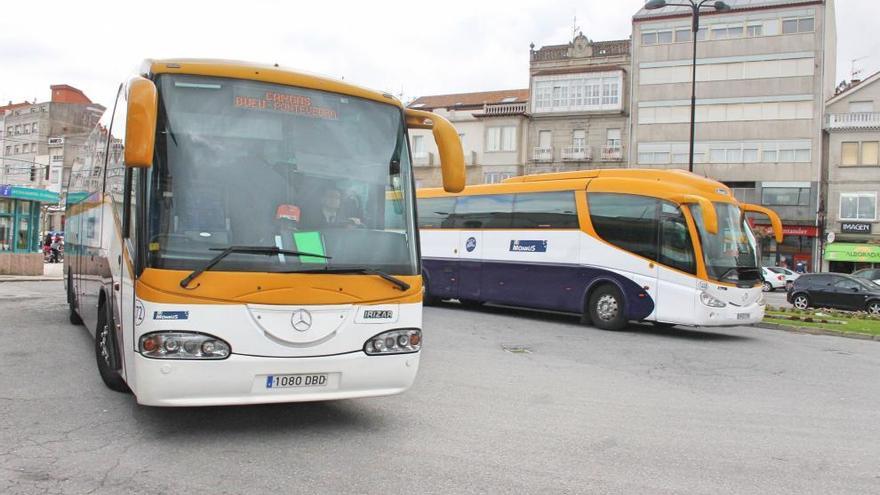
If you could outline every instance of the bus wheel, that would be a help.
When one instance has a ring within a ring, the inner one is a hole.
[[[78,314],[76,308],[76,299],[75,295],[73,291],[73,287],[72,280],[70,274],[68,274],[67,281],[67,297],[69,309],[69,322],[74,325],[82,325],[83,323],[82,319]]]
[[[611,285],[607,284],[596,288],[590,296],[588,308],[593,325],[598,328],[605,330],[619,330],[625,327],[627,322],[624,315],[624,306],[623,299],[618,289]]]
[[[115,333],[113,329],[115,325],[111,309],[107,303],[103,303],[100,308],[95,341],[95,349],[97,365],[100,375],[105,385],[112,390],[118,392],[129,393],[130,389],[118,372],[120,358],[115,345]]]

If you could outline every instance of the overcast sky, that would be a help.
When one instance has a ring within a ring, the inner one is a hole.
[[[526,2],[511,0],[461,0],[386,2],[306,2],[258,0],[209,2],[153,0],[149,2],[60,1],[4,2],[0,24],[0,102],[49,99],[49,85],[64,83],[80,88],[93,100],[110,106],[117,85],[135,69],[143,58],[188,57],[227,58],[272,63],[329,75],[410,98],[424,95],[528,87],[528,45],[563,44],[571,38],[573,17],[586,35],[594,40],[627,39],[631,29],[631,17],[645,1],[641,0],[545,0]],[[880,68],[880,0],[837,0],[838,63],[837,80],[848,79],[852,58],[868,56],[856,63],[866,76]]]

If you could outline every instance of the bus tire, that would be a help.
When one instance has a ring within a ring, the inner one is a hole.
[[[77,307],[76,297],[73,291],[72,279],[70,274],[68,274],[67,281],[67,298],[69,309],[69,322],[74,325],[82,325],[83,321],[77,312],[76,305]]]
[[[603,284],[592,291],[589,298],[588,309],[593,326],[605,330],[610,330],[614,331],[623,329],[627,323],[625,316],[624,300],[619,290],[614,286],[610,284]]]
[[[121,367],[119,360],[114,331],[115,324],[110,304],[105,301],[100,305],[97,326],[95,334],[95,352],[98,370],[102,380],[107,387],[115,392],[130,393],[130,389],[117,370]]]

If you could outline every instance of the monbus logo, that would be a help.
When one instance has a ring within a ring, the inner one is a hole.
[[[547,240],[510,240],[510,247],[509,251],[514,252],[547,252]]]

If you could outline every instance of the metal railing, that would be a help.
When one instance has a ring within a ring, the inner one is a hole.
[[[601,151],[600,153],[602,161],[620,161],[623,159],[622,148],[618,146],[606,146],[601,146]]]
[[[588,161],[592,159],[591,147],[586,146],[568,146],[561,149],[561,157],[563,161]]]
[[[553,151],[552,147],[545,148],[541,147],[535,147],[533,150],[533,161],[538,162],[548,162],[553,161]]]
[[[880,128],[880,112],[856,112],[852,113],[838,113],[826,114],[825,129],[831,129],[871,128]]]

